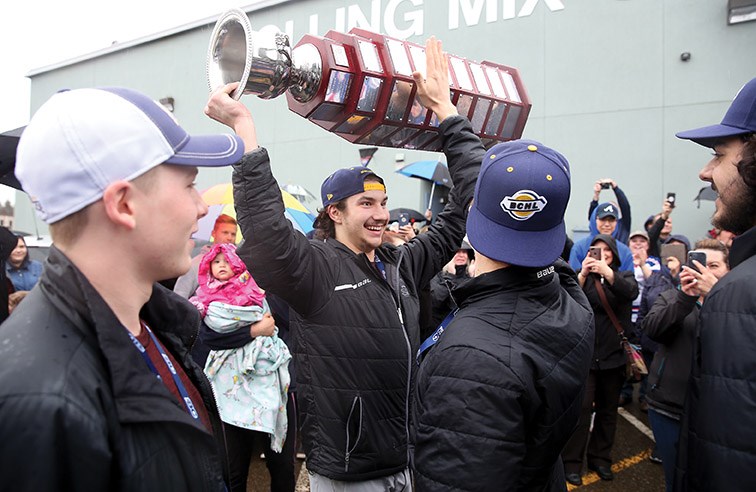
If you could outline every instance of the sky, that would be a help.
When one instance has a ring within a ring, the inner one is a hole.
[[[30,116],[30,81],[26,76],[30,71],[106,48],[115,42],[126,42],[202,19],[217,17],[228,8],[250,5],[260,0],[131,0],[127,2],[108,0],[4,0],[0,5],[0,112],[0,133],[27,124]],[[16,200],[14,190],[0,184],[0,203]]]

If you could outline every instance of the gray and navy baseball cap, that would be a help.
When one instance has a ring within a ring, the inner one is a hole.
[[[205,135],[189,135],[163,106],[138,91],[122,88],[107,87],[68,90],[57,93],[41,106],[25,129],[18,145],[15,174],[37,208],[37,213],[45,222],[52,224],[84,208],[100,199],[108,185],[119,180],[132,180],[161,164],[208,167],[231,165],[239,161],[244,153],[244,144],[238,136],[227,134]]]
[[[569,200],[571,188],[569,163],[561,154],[536,141],[526,140],[516,140],[495,145],[485,154],[476,186],[473,202],[467,220],[467,238],[474,249],[489,258],[509,264],[530,267],[546,266],[554,262],[563,250],[566,237],[564,214]]]

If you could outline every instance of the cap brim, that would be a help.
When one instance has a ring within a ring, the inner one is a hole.
[[[723,140],[729,138],[747,134],[751,132],[742,128],[735,127],[719,124],[681,132],[676,134],[677,138],[691,140],[700,145],[712,148]]]
[[[173,156],[167,159],[164,163],[171,164],[204,167],[212,167],[232,165],[238,162],[244,154],[244,144],[241,138],[235,135],[227,134],[217,134],[215,135],[202,135],[190,136],[186,144]]]
[[[504,227],[490,220],[474,207],[470,210],[467,220],[467,233],[468,239],[474,250],[491,259],[513,265],[528,267],[540,267],[549,265],[555,261],[564,249],[566,237],[564,220],[556,226],[546,231],[519,231]]]

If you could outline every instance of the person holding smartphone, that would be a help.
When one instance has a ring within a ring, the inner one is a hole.
[[[594,312],[595,332],[593,360],[587,382],[578,426],[562,452],[566,480],[573,485],[582,485],[581,471],[583,459],[587,449],[587,468],[595,471],[602,480],[613,480],[611,453],[616,429],[618,401],[625,376],[626,357],[620,343],[620,338],[611,318],[615,315],[624,331],[628,333],[632,330],[631,314],[633,301],[638,294],[638,285],[632,270],[621,271],[617,241],[611,235],[599,234],[591,242],[589,252],[583,260],[578,276],[578,280]],[[591,414],[596,411],[591,432]]]
[[[661,246],[669,237],[672,233],[672,229],[673,225],[672,221],[671,214],[675,207],[675,193],[669,193],[663,202],[661,212],[648,218],[645,225],[649,238],[649,255],[659,257]]]
[[[695,243],[696,251],[691,251],[689,257],[696,258],[698,253],[703,256],[703,261],[693,259],[680,274],[681,288],[669,288],[660,295],[643,320],[641,327],[645,334],[659,345],[651,364],[648,377],[649,389],[646,395],[649,419],[655,438],[658,455],[662,461],[667,492],[672,490],[681,418],[686,391],[691,368],[693,350],[700,310],[706,296],[717,282],[728,272],[728,250],[719,240],[707,239]],[[689,268],[696,270],[700,277],[696,277]]]
[[[586,255],[591,242],[597,234],[606,234],[616,238],[620,264],[620,270],[633,270],[633,260],[632,253],[627,245],[631,221],[629,201],[613,180],[607,178],[599,180],[594,184],[594,198],[589,208],[589,235],[575,242],[570,251],[569,262],[575,271],[580,271],[582,262]],[[600,190],[613,188],[617,198],[618,204],[611,202],[598,203]]]

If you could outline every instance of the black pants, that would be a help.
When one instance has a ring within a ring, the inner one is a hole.
[[[296,480],[295,473],[295,460],[297,432],[296,403],[294,393],[289,393],[287,401],[287,417],[288,427],[285,441],[281,453],[276,453],[270,449],[270,434],[250,430],[224,423],[224,428],[230,472],[230,492],[246,492],[250,461],[256,449],[265,453],[265,461],[269,472],[272,492],[294,492]]]
[[[562,456],[566,473],[580,473],[585,452],[587,446],[587,457],[588,463],[598,466],[612,466],[611,451],[613,446],[617,421],[618,398],[625,379],[625,365],[617,368],[605,370],[591,370],[588,377],[578,426],[562,452]],[[595,411],[592,433],[590,430],[591,415]]]

